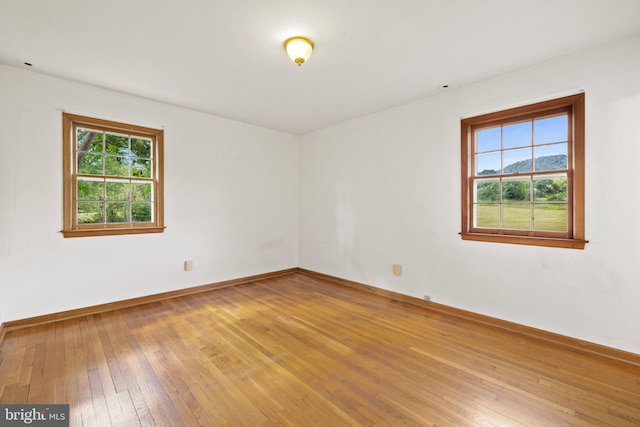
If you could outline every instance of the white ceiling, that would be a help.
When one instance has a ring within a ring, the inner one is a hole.
[[[640,33],[640,0],[212,0],[0,0],[0,63],[23,67],[30,62],[34,71],[75,80],[274,129],[302,133],[409,102],[441,92],[445,83],[454,88],[570,53]],[[294,34],[312,38],[316,47],[308,63],[299,68],[288,59],[281,43]]]

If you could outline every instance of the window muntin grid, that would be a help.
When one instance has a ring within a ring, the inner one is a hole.
[[[568,163],[571,155],[569,141],[570,117],[568,113],[536,116],[522,120],[506,121],[501,123],[475,127],[473,131],[472,223],[474,229],[509,230],[527,232],[559,233],[566,234],[569,230],[569,200],[567,192],[570,178]]]
[[[112,132],[84,127],[77,127],[75,131],[76,185],[76,216],[78,224],[150,223],[154,221],[154,203],[153,139],[145,136]]]
[[[66,237],[75,237],[151,233],[160,233],[164,232],[163,187],[163,148],[164,130],[156,129],[71,114],[63,112],[63,181],[64,185],[63,200],[64,209],[62,234]]]

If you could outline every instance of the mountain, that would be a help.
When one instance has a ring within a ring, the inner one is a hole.
[[[557,155],[543,156],[535,159],[536,166],[536,170],[548,171],[553,170],[562,170],[567,168],[567,155],[563,154]],[[531,172],[532,170],[531,160],[525,160],[523,161],[519,161],[509,165],[504,168],[504,173],[506,174]],[[500,172],[495,170],[483,170],[478,175],[480,176],[501,174]]]

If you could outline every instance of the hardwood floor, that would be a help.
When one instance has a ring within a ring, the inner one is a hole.
[[[380,425],[439,426],[563,426],[567,425],[640,426],[640,366],[589,355],[542,341],[446,315],[301,274],[290,275],[6,333],[0,351],[0,403],[70,403],[72,426],[127,426],[150,425],[175,426],[246,426],[269,425],[312,426]]]

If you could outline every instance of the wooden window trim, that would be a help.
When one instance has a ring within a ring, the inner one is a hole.
[[[584,211],[585,185],[585,94],[574,95],[464,119],[461,122],[461,197],[462,215],[461,238],[467,240],[565,248],[583,249],[588,242],[585,238],[585,215]],[[556,109],[568,109],[572,119],[569,140],[571,147],[568,160],[568,172],[571,176],[572,185],[568,189],[569,205],[571,209],[567,236],[553,238],[553,233],[539,233],[535,237],[523,232],[516,232],[501,229],[479,230],[472,227],[472,209],[473,199],[471,183],[471,175],[473,171],[473,128],[479,125],[485,125],[510,119],[523,118]]]
[[[63,228],[61,232],[65,238],[76,237],[116,235],[159,233],[164,232],[164,181],[163,154],[164,130],[150,128],[67,113],[63,113]],[[149,179],[154,185],[154,222],[145,223],[105,224],[77,224],[75,201],[77,196],[76,179],[75,136],[74,129],[79,126],[86,126],[96,130],[115,132],[124,132],[153,139],[153,177]]]

